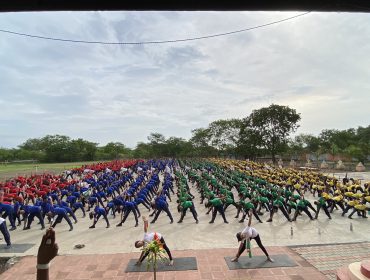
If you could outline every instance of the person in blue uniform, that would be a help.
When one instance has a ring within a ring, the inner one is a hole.
[[[11,241],[9,231],[8,231],[5,219],[4,220],[1,216],[0,219],[0,231],[3,235],[5,241],[7,245],[6,244],[6,249],[12,248],[11,247]]]
[[[37,217],[38,218],[41,225],[41,230],[45,229],[44,220],[42,216],[42,211],[40,206],[36,206],[24,205],[22,208],[21,213],[23,214],[24,218],[24,226],[23,230],[29,230],[34,219],[34,217]]]
[[[15,230],[16,228],[14,216],[15,216],[14,207],[13,205],[8,204],[0,203],[0,216],[2,216],[4,218],[8,217],[9,221],[11,225],[10,231]],[[3,214],[1,213],[4,212]]]
[[[67,214],[67,210],[62,207],[53,207],[49,213],[47,214],[50,216],[54,218],[54,222],[51,227],[53,228],[64,219],[65,219],[70,227],[69,231],[73,231],[73,227],[72,223]]]
[[[74,213],[79,209],[81,209],[81,210],[83,213],[83,217],[87,216],[86,215],[84,207],[82,202],[81,201],[77,201],[72,205],[72,209]]]
[[[161,195],[156,198],[154,204],[153,202],[152,206],[156,211],[154,218],[150,223],[153,224],[158,218],[161,212],[163,211],[167,214],[170,219],[170,223],[172,224],[173,222],[173,218],[168,206],[168,204],[164,195]]]
[[[122,226],[122,225],[126,220],[129,214],[132,212],[135,218],[135,223],[136,221],[135,227],[139,226],[138,225],[138,218],[137,207],[135,204],[135,202],[125,201],[124,202],[124,210],[123,217],[121,221],[117,226]]]
[[[89,213],[89,215],[90,219],[94,219],[93,225],[89,227],[90,229],[95,228],[95,226],[100,217],[103,216],[107,224],[106,228],[109,228],[110,226],[107,216],[107,213],[105,209],[101,207],[97,206],[94,209],[94,211]]]

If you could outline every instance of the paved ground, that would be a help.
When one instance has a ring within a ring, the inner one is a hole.
[[[270,246],[304,245],[311,244],[323,244],[336,242],[340,243],[370,241],[369,228],[369,219],[358,218],[355,214],[352,220],[341,216],[341,211],[334,210],[333,219],[329,220],[324,213],[320,213],[318,220],[311,221],[305,214],[299,216],[296,222],[289,223],[280,212],[276,214],[272,223],[265,223],[268,218],[266,213],[260,218],[265,222],[261,224],[253,220],[252,225],[257,228],[265,245]],[[182,224],[176,223],[180,215],[176,209],[176,202],[170,203],[170,208],[175,220],[174,224],[169,224],[169,218],[162,213],[156,223],[150,226],[149,230],[163,233],[167,242],[173,250],[205,249],[218,248],[232,248],[238,245],[234,235],[246,225],[240,223],[234,218],[236,210],[232,205],[227,209],[226,214],[229,224],[224,224],[221,217],[217,216],[214,224],[209,224],[211,217],[205,214],[206,210],[203,205],[199,204],[197,193],[194,189],[196,208],[199,214],[200,223],[196,225],[191,213],[187,214]],[[134,241],[142,237],[143,231],[141,219],[139,227],[134,227],[135,223],[132,215],[122,227],[117,229],[118,217],[114,219],[110,217],[111,228],[106,229],[104,220],[100,220],[95,229],[88,229],[92,222],[87,218],[81,219],[82,213],[78,212],[79,221],[72,232],[68,232],[69,226],[64,222],[56,226],[57,239],[60,249],[60,254],[101,254],[139,252],[134,246]],[[30,230],[24,231],[19,228],[11,233],[12,243],[26,243],[39,244],[43,232],[35,220]],[[0,256],[9,256],[36,255],[37,245],[21,254],[4,253],[0,252]],[[78,250],[74,249],[75,244],[86,244],[85,248]],[[147,215],[149,211],[144,208],[140,208],[143,214]],[[349,231],[352,222],[353,231]],[[308,195],[309,200],[315,199]],[[293,229],[293,235],[290,234]]]
[[[307,261],[330,279],[336,279],[336,273],[337,269],[343,266],[348,264],[366,259],[370,259],[370,243],[349,243],[347,244],[341,244],[323,245],[317,246],[313,245],[296,247],[292,247],[292,250],[299,254]]]
[[[95,260],[116,259],[110,254],[120,254],[121,261],[117,270],[117,276],[122,276],[122,267],[129,258],[138,254],[139,250],[133,247],[134,241],[141,238],[143,232],[141,220],[138,228],[134,227],[134,219],[130,216],[122,228],[117,228],[118,218],[114,219],[110,216],[111,228],[106,229],[104,220],[99,221],[96,229],[89,229],[90,220],[80,218],[73,231],[69,233],[67,224],[60,224],[56,227],[57,239],[60,249],[60,260],[66,260],[68,264],[74,262],[75,258],[80,258],[83,265],[85,256],[88,263]],[[320,213],[318,220],[310,221],[306,215],[299,216],[296,222],[288,223],[281,213],[275,214],[273,223],[265,223],[268,218],[266,214],[261,217],[264,223],[260,224],[253,219],[252,225],[256,227],[260,233],[263,243],[271,248],[283,248],[274,246],[283,246],[355,242],[370,242],[369,227],[369,219],[358,218],[355,214],[353,220],[341,216],[339,211],[334,211],[332,220],[327,219],[324,213]],[[191,252],[198,256],[198,252],[210,252],[209,249],[237,248],[238,244],[235,237],[235,233],[241,230],[245,225],[241,224],[235,219],[236,209],[230,206],[226,213],[229,224],[224,224],[218,215],[214,224],[209,225],[210,215],[205,215],[206,209],[199,203],[197,191],[193,190],[195,196],[196,208],[199,214],[200,223],[196,224],[189,212],[185,218],[183,224],[176,223],[180,215],[176,212],[176,202],[170,203],[170,208],[175,220],[175,224],[169,224],[169,218],[162,213],[155,225],[151,225],[149,230],[161,232],[172,250],[176,250],[180,255]],[[40,225],[34,223],[30,231],[23,231],[19,228],[11,233],[12,243],[30,243],[35,245],[23,253],[5,253],[0,250],[0,257],[25,256],[36,255],[37,249],[43,233],[40,229]],[[35,260],[30,256],[23,260],[29,263],[29,270],[31,274]],[[73,248],[77,244],[85,244],[85,248],[79,250]],[[364,173],[363,178],[369,181],[370,173]],[[62,270],[60,275],[54,279],[60,279],[66,272]],[[146,209],[140,208],[143,214],[149,214]],[[352,222],[353,231],[349,230]],[[294,277],[286,279],[303,279]],[[235,272],[228,272],[227,275],[231,275]],[[226,252],[234,253],[234,249]],[[296,251],[304,256],[304,252]],[[82,274],[90,275],[90,271]],[[315,199],[308,195],[309,200]],[[80,255],[79,257],[71,256],[66,255]],[[216,251],[223,255],[223,251]],[[244,272],[238,276],[233,278],[239,278]],[[197,273],[207,272],[201,270]],[[82,217],[80,212],[77,217]],[[103,254],[97,257],[96,254]],[[121,277],[116,279],[126,279]],[[202,276],[202,279],[208,279]]]
[[[297,267],[253,269],[229,270],[223,256],[233,256],[235,253],[235,249],[213,249],[174,251],[173,254],[175,257],[189,257],[194,256],[197,260],[198,270],[194,271],[168,272],[159,272],[157,279],[185,279],[189,280],[198,279],[225,279],[284,280],[295,280],[312,279],[319,280],[327,278],[314,267],[292,250],[286,247],[269,247],[268,250],[272,256],[275,254],[287,254],[297,263]],[[58,256],[52,263],[50,274],[51,279],[143,279],[152,279],[152,272],[126,273],[125,271],[128,261],[132,258],[138,258],[138,253],[121,254],[68,256]],[[36,258],[30,256],[24,258],[10,269],[0,276],[2,280],[11,280],[16,279],[20,280],[35,279],[35,275],[36,271],[35,266]],[[252,252],[256,255],[264,254],[257,248]]]

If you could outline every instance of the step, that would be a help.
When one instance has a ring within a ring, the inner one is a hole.
[[[344,266],[342,267],[337,270],[336,277],[337,280],[350,280],[350,278],[348,272],[348,267],[346,266]]]
[[[367,277],[362,274],[361,269],[361,262],[355,262],[348,265],[348,273],[351,280],[369,280],[370,278]]]
[[[370,260],[365,260],[361,262],[361,273],[366,277],[370,278]]]

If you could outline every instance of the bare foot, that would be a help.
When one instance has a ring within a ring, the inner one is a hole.
[[[271,262],[275,262],[274,261],[271,257],[267,257],[267,260]]]
[[[238,258],[234,257],[236,258],[231,259],[231,262],[238,262]]]
[[[170,259],[169,266],[173,266],[174,262],[175,261],[171,260]]]

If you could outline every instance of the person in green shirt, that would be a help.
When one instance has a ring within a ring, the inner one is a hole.
[[[179,221],[177,222],[181,224],[185,216],[188,209],[189,209],[193,216],[197,224],[199,223],[198,216],[198,215],[195,209],[193,201],[189,200],[184,200],[183,198],[182,202],[180,198],[178,209],[180,213],[181,211],[181,216]]]
[[[253,214],[256,219],[261,223],[262,223],[262,220],[260,219],[256,210],[255,204],[257,204],[256,200],[254,199],[250,200],[252,201],[240,201],[243,211],[244,212],[242,217],[239,223],[243,223],[247,215],[248,212],[249,214],[249,211],[252,211]]]
[[[323,208],[325,213],[328,217],[330,220],[331,218],[331,216],[328,210],[326,203],[326,199],[322,196],[321,195],[320,191],[319,194],[319,199],[313,203],[317,205],[316,216],[315,214],[315,219],[317,219],[321,208]]]
[[[289,214],[291,214],[293,208],[295,210],[297,206],[296,200],[292,197],[291,196],[287,203],[286,206],[287,204],[287,209]]]
[[[221,198],[216,197],[210,200],[209,201],[206,205],[206,207],[208,207],[212,209],[213,210],[212,214],[212,218],[210,222],[208,223],[214,223],[214,221],[217,215],[217,212],[219,212],[222,217],[224,221],[224,223],[228,223],[228,221],[226,219],[223,206],[223,201],[221,200],[225,198],[221,196]]]
[[[293,218],[292,221],[296,221],[296,219],[298,215],[301,211],[305,212],[310,219],[313,220],[315,220],[314,219],[309,211],[307,205],[307,201],[306,203],[303,195],[299,201],[298,201],[296,210]]]
[[[269,205],[269,199],[266,197],[262,195],[261,195],[257,197],[257,201],[259,202],[259,205],[257,209],[257,213],[261,213],[262,216],[261,210],[262,206],[265,207],[266,211],[269,212],[271,211]]]
[[[280,196],[273,201],[273,207],[271,211],[270,212],[270,218],[266,221],[268,222],[272,222],[273,217],[274,213],[280,210],[289,222],[291,222],[291,220],[289,215],[287,212],[286,207],[285,209],[284,197]]]

